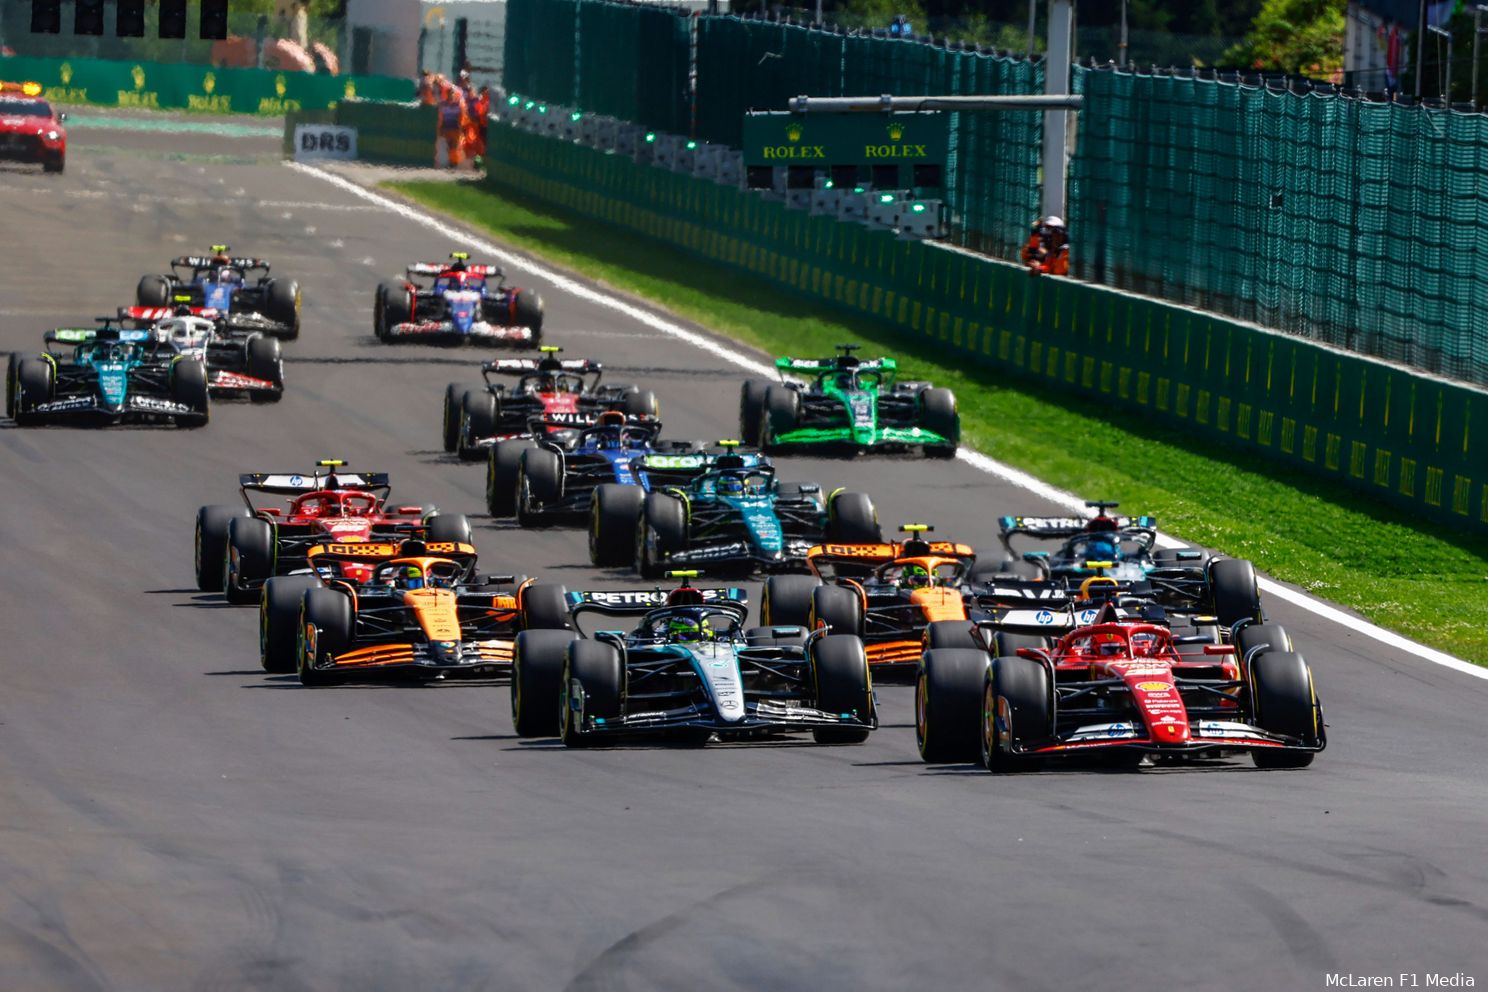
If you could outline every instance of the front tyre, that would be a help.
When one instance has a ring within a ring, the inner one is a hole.
[[[231,520],[228,529],[226,566],[223,579],[223,593],[228,602],[237,605],[251,604],[259,598],[258,587],[273,574],[275,551],[273,528],[268,522],[254,517],[239,517]]]
[[[858,721],[871,724],[877,722],[867,659],[862,641],[856,635],[827,635],[815,642],[810,652],[810,667],[813,680],[816,708],[830,714],[852,716]],[[813,727],[813,739],[821,744],[859,744],[866,741],[871,731],[869,726]]]
[[[221,590],[227,562],[229,528],[232,520],[240,518],[251,518],[252,514],[246,507],[216,506],[201,506],[197,512],[194,536],[194,570],[197,587],[200,591],[209,592]]]
[[[630,564],[635,533],[643,511],[646,494],[639,486],[607,483],[595,488],[591,501],[588,542],[591,563],[599,567],[622,567]]]
[[[929,650],[923,655],[916,674],[915,695],[916,739],[921,759],[927,763],[956,763],[978,761],[983,686],[990,658],[984,651],[965,649],[940,648]]]
[[[613,720],[621,715],[624,678],[623,667],[619,653],[610,644],[589,640],[573,640],[568,647],[559,705],[559,735],[566,747],[586,747],[595,742],[595,735],[583,727],[585,723],[596,719]]]
[[[636,535],[635,560],[637,569],[645,579],[660,579],[666,570],[669,556],[684,549],[687,544],[688,530],[685,507],[679,499],[660,493],[650,493],[646,497]]]
[[[325,685],[334,680],[331,670],[335,657],[343,653],[350,647],[353,630],[353,613],[350,600],[344,593],[328,588],[312,588],[304,593],[301,607],[298,637],[298,672],[300,683],[305,686]]]
[[[1041,759],[1014,753],[1015,748],[1049,739],[1052,735],[1053,722],[1048,671],[1040,662],[1018,657],[997,657],[986,670],[981,711],[980,756],[982,765],[995,774],[1032,770],[1041,763]]]
[[[1254,659],[1249,674],[1253,720],[1262,730],[1294,739],[1305,747],[1318,747],[1322,744],[1323,724],[1311,671],[1300,654],[1268,649]],[[1308,767],[1312,762],[1316,752],[1265,748],[1257,748],[1250,753],[1256,767],[1270,769]]]
[[[568,646],[575,638],[570,632],[553,630],[524,630],[518,634],[514,645],[511,685],[511,706],[514,728],[518,736],[526,738],[557,736],[560,730],[559,718],[563,677]]]

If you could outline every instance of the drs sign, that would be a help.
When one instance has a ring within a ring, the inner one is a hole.
[[[296,126],[293,137],[296,159],[355,159],[357,155],[357,129],[349,127],[301,124]]]

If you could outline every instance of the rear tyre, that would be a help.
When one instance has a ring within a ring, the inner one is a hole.
[[[575,638],[570,632],[553,630],[525,630],[517,634],[514,647],[511,684],[511,708],[514,727],[518,736],[526,738],[556,736],[559,732],[560,707],[567,648]]]
[[[301,293],[297,281],[290,279],[271,279],[266,288],[265,300],[266,316],[283,327],[275,335],[287,340],[296,340],[300,332],[300,317]]]
[[[866,494],[853,492],[840,492],[833,496],[829,504],[826,538],[829,542],[848,544],[876,544],[882,542],[882,533],[874,505]]]
[[[167,277],[162,275],[144,275],[137,284],[136,297],[137,305],[145,307],[161,308],[169,306],[171,302],[172,290],[171,280]]]
[[[223,580],[223,591],[227,601],[236,605],[251,604],[259,598],[259,585],[273,574],[275,551],[273,529],[268,522],[254,517],[238,517],[230,520],[227,535],[227,557]]]
[[[1291,652],[1274,650],[1264,652],[1255,659],[1250,671],[1252,717],[1261,729],[1294,738],[1309,746],[1317,746],[1322,741],[1322,721],[1311,672],[1301,655]],[[1251,752],[1253,763],[1260,768],[1301,768],[1312,764],[1315,752],[1258,749]]]
[[[210,412],[208,393],[208,382],[205,367],[201,361],[193,359],[179,359],[172,364],[170,374],[170,386],[173,401],[187,406],[192,412],[175,416],[176,426],[186,428],[198,428],[208,424]]]
[[[811,668],[814,681],[816,708],[834,714],[853,714],[861,721],[872,722],[875,718],[874,703],[866,655],[862,641],[858,637],[850,635],[829,635],[815,642],[810,653]],[[813,737],[819,744],[860,744],[868,738],[870,730],[867,726],[813,727]]]
[[[925,638],[927,650],[944,649],[956,649],[982,651],[981,646],[973,633],[973,628],[970,620],[943,620],[930,622],[927,626]]]
[[[922,658],[916,674],[915,695],[916,739],[921,759],[927,763],[956,763],[978,761],[982,694],[989,656],[983,651],[947,648],[927,651]]]
[[[536,447],[523,451],[518,468],[516,503],[516,514],[520,527],[544,526],[546,516],[562,498],[563,482],[561,462],[557,453]]]
[[[951,390],[943,388],[931,388],[923,391],[920,395],[921,404],[920,421],[922,428],[935,432],[950,440],[950,445],[925,445],[924,450],[925,456],[937,458],[953,458],[959,445],[961,426],[954,395]]]
[[[1041,764],[1040,759],[1012,753],[1015,746],[1043,741],[1051,737],[1053,724],[1048,673],[1041,663],[1017,657],[998,657],[992,661],[985,674],[980,725],[980,756],[982,765],[996,774],[1031,770]]]
[[[397,339],[390,332],[394,325],[410,322],[412,316],[414,301],[413,296],[403,283],[385,282],[379,288],[381,311],[381,318],[374,318],[374,326],[378,333],[378,337],[385,342],[391,342]]]
[[[489,438],[496,434],[499,412],[497,396],[487,390],[472,389],[465,392],[461,401],[460,418],[457,431],[456,450],[461,461],[476,461],[483,455],[483,449],[473,443],[479,440]]]
[[[1051,646],[1049,639],[1039,635],[1021,634],[1004,631],[998,631],[993,637],[991,643],[994,655],[1005,657],[1014,657],[1020,648],[1041,649],[1046,649]]]
[[[565,669],[561,684],[559,710],[560,736],[566,747],[590,747],[598,736],[583,730],[585,718],[614,719],[621,714],[624,672],[619,653],[610,644],[589,640],[574,640],[568,647]]]
[[[653,418],[659,416],[659,402],[653,390],[637,390],[625,394],[622,408],[627,417],[646,417]]]
[[[16,353],[12,352],[8,357],[6,381],[5,416],[13,418],[15,405],[17,368],[21,357]]]
[[[523,628],[529,630],[547,629],[552,630],[573,630],[571,615],[568,607],[566,587],[562,584],[534,582],[521,591],[521,607]]]
[[[197,589],[206,592],[220,591],[223,587],[228,551],[228,533],[232,519],[253,517],[246,507],[210,505],[199,508],[196,518],[194,537],[194,570]]]
[[[326,685],[335,679],[327,667],[335,657],[349,649],[352,640],[353,613],[350,600],[344,593],[328,588],[313,588],[304,592],[298,628],[298,672],[300,683],[305,686]]]
[[[762,419],[765,407],[765,395],[771,384],[763,380],[746,380],[741,388],[739,419],[739,438],[743,444],[757,448],[761,442]]]
[[[36,422],[37,416],[32,412],[41,404],[52,401],[55,391],[54,367],[48,362],[39,358],[21,358],[16,366],[15,377],[16,388],[12,406],[12,416],[18,426]]]
[[[387,341],[391,338],[386,331],[390,325],[388,310],[388,300],[407,296],[407,292],[401,283],[385,281],[378,284],[374,301],[373,326],[375,335],[379,340]]]
[[[250,400],[257,403],[272,403],[281,400],[284,386],[281,342],[274,338],[261,335],[249,339],[246,349],[246,371],[249,376],[268,381],[276,388],[268,391],[258,390],[250,392]]]
[[[516,510],[520,463],[524,452],[534,447],[530,441],[520,440],[507,440],[499,442],[489,450],[487,461],[486,501],[488,513],[493,517],[506,518],[515,515]]]
[[[264,585],[260,602],[260,661],[264,671],[273,674],[284,674],[296,671],[299,633],[298,622],[306,591],[323,587],[321,581],[317,576],[292,575],[269,578]]]
[[[822,584],[815,576],[793,575],[772,575],[765,579],[760,617],[763,624],[774,626],[793,626],[810,627],[813,591]]]
[[[1292,640],[1284,628],[1278,624],[1244,624],[1235,635],[1234,642],[1238,657],[1241,662],[1251,650],[1263,645],[1267,645],[1267,651],[1292,652],[1294,648]]]
[[[821,585],[812,590],[811,607],[808,629],[814,629],[824,624],[833,635],[850,634],[861,638],[864,631],[864,619],[862,602],[852,589],[834,585]]]
[[[1259,588],[1253,565],[1248,560],[1234,559],[1220,559],[1211,564],[1209,572],[1210,590],[1216,616],[1224,627],[1232,627],[1241,620],[1249,619],[1262,620]]]
[[[443,450],[448,453],[456,452],[461,428],[461,419],[463,408],[463,398],[466,392],[470,388],[460,383],[447,383],[442,409],[441,436]],[[382,287],[379,287],[379,309],[381,299]],[[380,331],[378,336],[383,337]]]
[[[464,514],[456,513],[444,513],[430,516],[425,521],[425,543],[451,542],[472,545],[473,541],[471,525]]]
[[[588,540],[591,564],[601,567],[622,567],[631,564],[636,531],[643,511],[646,493],[638,486],[607,483],[597,487],[592,495]]]
[[[532,330],[533,338],[532,345],[536,345],[540,339],[544,317],[544,304],[539,294],[529,290],[514,290],[515,296],[513,307],[513,326],[527,327]]]
[[[688,531],[685,509],[681,501],[660,493],[651,493],[646,496],[636,537],[635,558],[637,569],[644,578],[660,579],[667,567],[667,557],[686,548]]]

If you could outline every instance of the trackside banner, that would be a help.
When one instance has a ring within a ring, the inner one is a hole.
[[[291,111],[330,108],[347,99],[411,101],[415,95],[412,81],[380,76],[336,76],[267,70],[224,68],[192,64],[114,61],[82,58],[64,59],[13,56],[0,59],[0,79],[41,82],[46,98],[55,103],[229,114],[261,114],[279,116]]]

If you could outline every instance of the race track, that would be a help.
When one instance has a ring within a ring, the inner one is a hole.
[[[505,685],[308,689],[258,670],[255,613],[192,589],[191,527],[198,504],[233,501],[239,471],[301,469],[328,455],[393,475],[396,496],[471,514],[486,570],[526,571],[578,587],[635,581],[589,570],[581,531],[523,531],[482,516],[483,467],[458,464],[438,451],[439,406],[446,381],[474,379],[481,351],[379,345],[369,331],[373,287],[412,260],[441,258],[457,245],[279,161],[275,140],[78,129],[64,177],[0,166],[0,350],[34,350],[44,328],[110,313],[169,258],[222,240],[302,282],[305,333],[286,347],[288,394],[277,407],[220,402],[205,430],[0,428],[4,553],[0,589],[0,989],[404,990],[1323,989],[1326,974],[1466,973],[1488,983],[1488,862],[1481,856],[1488,804],[1482,761],[1488,683],[1414,659],[1279,602],[1271,606],[1314,667],[1329,723],[1330,748],[1305,772],[1258,772],[1245,760],[1123,773],[1064,768],[1012,779],[917,760],[908,686],[879,687],[884,727],[860,748],[787,743],[575,752],[514,737]],[[739,372],[719,358],[544,284],[551,340],[658,391],[669,437],[733,437]],[[959,461],[787,459],[781,475],[871,492],[886,525],[926,519],[944,536],[992,547],[997,513],[1058,510]]]

